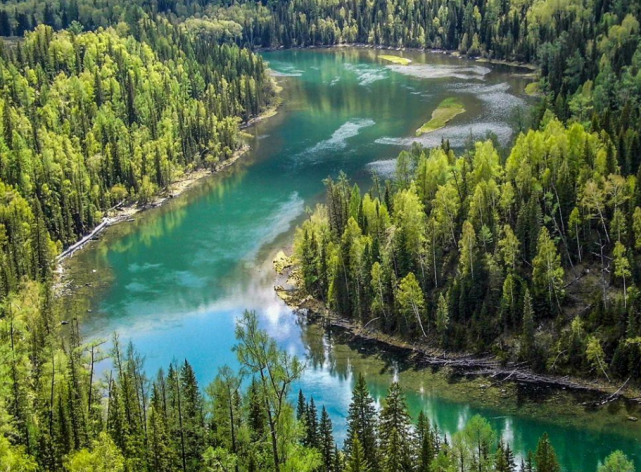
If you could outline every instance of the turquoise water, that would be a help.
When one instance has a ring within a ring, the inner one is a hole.
[[[423,145],[436,145],[445,137],[456,147],[461,147],[473,135],[479,138],[492,131],[504,145],[510,141],[515,110],[526,105],[522,90],[528,80],[506,68],[494,67],[440,55],[404,53],[415,61],[409,66],[387,65],[374,50],[341,49],[337,50],[298,50],[264,53],[283,88],[283,104],[278,115],[251,128],[248,141],[253,149],[230,169],[205,181],[163,207],[137,216],[135,222],[113,226],[98,243],[78,254],[68,266],[69,277],[92,285],[83,292],[88,295],[91,311],[81,326],[85,336],[108,336],[116,330],[125,341],[132,340],[145,359],[150,375],[173,360],[189,359],[203,386],[212,380],[221,364],[237,365],[233,354],[235,318],[247,308],[258,311],[263,326],[286,350],[310,361],[299,386],[319,404],[326,404],[342,439],[346,412],[355,372],[365,371],[374,394],[379,398],[396,375],[407,388],[411,410],[426,409],[442,431],[450,436],[475,412],[487,416],[519,454],[534,448],[539,435],[548,430],[566,470],[595,470],[599,459],[618,447],[639,460],[639,442],[623,411],[590,413],[574,407],[561,414],[549,415],[550,407],[524,399],[522,405],[486,404],[480,397],[450,394],[450,387],[428,372],[414,372],[379,352],[339,342],[316,327],[307,327],[275,296],[271,261],[276,251],[290,243],[293,228],[305,217],[305,209],[322,199],[322,179],[343,170],[363,187],[370,184],[373,172],[390,175],[397,152],[412,143],[415,130],[428,120],[432,111],[445,97],[456,96],[463,102],[467,113],[457,116],[446,128],[420,138]]]

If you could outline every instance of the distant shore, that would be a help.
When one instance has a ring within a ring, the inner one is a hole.
[[[270,48],[253,48],[258,52],[263,52],[283,50],[308,49],[312,50],[317,49],[347,48],[368,49],[375,49],[383,51],[397,51],[401,52],[406,51],[422,52],[447,55],[461,59],[481,63],[526,69],[530,72],[522,75],[528,77],[534,78],[539,68],[531,63],[488,58],[480,56],[468,56],[455,50],[438,49],[434,48],[399,47],[366,44],[360,43],[340,43],[342,44],[297,46],[287,48],[281,46]]]

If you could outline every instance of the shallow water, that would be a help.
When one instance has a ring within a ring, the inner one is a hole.
[[[189,359],[203,386],[212,380],[221,364],[237,365],[233,354],[235,318],[246,308],[258,311],[263,327],[289,352],[308,359],[308,366],[299,386],[319,404],[325,404],[336,424],[340,441],[344,436],[344,421],[355,372],[364,372],[376,397],[380,399],[391,379],[397,376],[408,390],[408,401],[414,414],[423,407],[449,437],[474,413],[485,414],[519,454],[534,448],[541,433],[548,430],[566,470],[595,471],[598,460],[618,447],[630,455],[639,454],[639,428],[626,421],[625,405],[612,406],[613,411],[586,412],[576,397],[547,392],[505,392],[484,386],[483,380],[456,382],[440,373],[416,371],[372,347],[345,344],[338,336],[301,322],[273,293],[274,277],[270,261],[276,251],[290,242],[293,227],[305,217],[305,209],[322,199],[322,179],[343,170],[365,188],[374,171],[390,176],[398,151],[416,141],[435,146],[445,137],[460,148],[472,134],[480,138],[492,131],[504,145],[512,138],[512,114],[526,103],[522,92],[527,80],[510,74],[510,68],[484,65],[440,55],[405,52],[414,62],[408,66],[391,65],[377,58],[378,51],[366,49],[294,50],[265,53],[283,88],[284,103],[278,115],[250,129],[252,150],[230,169],[203,182],[161,208],[137,216],[135,222],[114,226],[92,247],[79,253],[68,265],[68,275],[81,288],[72,302],[91,311],[81,325],[85,337],[109,336],[115,330],[144,354],[150,375],[173,360]],[[467,109],[443,129],[417,139],[413,135],[442,100],[456,95]]]

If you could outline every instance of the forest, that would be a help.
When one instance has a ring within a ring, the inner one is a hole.
[[[487,352],[555,374],[641,382],[641,296],[638,289],[641,244],[640,131],[641,78],[640,5],[636,0],[330,0],[238,1],[6,0],[0,8],[0,112],[0,464],[5,471],[380,471],[560,471],[551,439],[543,435],[536,450],[519,461],[483,418],[475,417],[452,438],[441,434],[423,413],[413,424],[399,386],[392,384],[379,412],[362,378],[356,384],[347,420],[348,440],[336,445],[328,413],[300,394],[297,406],[288,400],[303,367],[257,327],[255,316],[247,312],[238,324],[236,353],[242,370],[222,369],[213,384],[201,389],[187,360],[148,380],[141,355],[115,338],[106,349],[103,340],[83,341],[75,315],[63,312],[53,290],[55,255],[91,230],[111,207],[124,202],[144,204],[182,174],[226,160],[241,147],[240,125],[265,110],[274,100],[274,88],[258,49],[347,43],[452,50],[467,56],[530,63],[539,67],[539,104],[532,113],[531,128],[519,136],[511,149],[499,149],[490,139],[454,153],[446,141],[437,149],[414,148],[399,155],[395,178],[362,192],[343,176],[326,180],[327,200],[297,232],[295,250],[305,289],[347,318],[451,350]],[[633,464],[617,451],[601,464],[598,472],[633,472]],[[96,365],[108,358],[114,367],[107,379],[97,373]]]
[[[604,133],[588,132],[580,123],[567,127],[549,114],[549,121],[519,137],[504,163],[491,140],[477,143],[459,157],[445,144],[430,151],[417,147],[398,156],[395,180],[383,186],[377,182],[365,195],[344,176],[326,181],[327,199],[296,232],[295,254],[306,291],[329,304],[338,314],[382,331],[456,351],[492,352],[502,360],[526,361],[537,370],[562,375],[641,380],[639,344],[641,325],[638,285],[641,238],[641,203],[635,177],[621,175],[612,143]]]
[[[50,350],[50,358],[43,357],[37,381],[41,390],[36,397],[21,395],[7,405],[25,414],[11,424],[2,424],[6,434],[0,437],[0,463],[5,471],[65,470],[71,472],[104,471],[230,471],[420,472],[488,471],[561,472],[551,439],[544,433],[535,449],[519,460],[485,419],[478,415],[471,418],[462,429],[450,437],[441,433],[423,412],[412,422],[401,387],[395,382],[391,384],[380,409],[376,407],[364,377],[360,375],[354,387],[347,417],[347,437],[343,449],[334,440],[332,422],[324,406],[319,411],[313,398],[307,400],[301,391],[295,405],[290,401],[292,386],[302,374],[303,364],[279,348],[259,326],[255,313],[246,311],[237,323],[235,351],[241,368],[237,371],[225,366],[221,367],[214,381],[201,390],[189,361],[173,363],[150,380],[146,376],[143,360],[131,344],[124,348],[115,334],[108,353],[101,349],[102,341],[81,345],[75,326],[71,331],[69,350]],[[605,459],[597,472],[634,472],[634,465],[622,452],[616,451]],[[113,360],[113,370],[103,381],[94,377],[94,366],[107,355]],[[21,353],[20,360],[7,367],[16,381],[24,375],[28,354]]]

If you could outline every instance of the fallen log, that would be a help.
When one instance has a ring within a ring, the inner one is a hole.
[[[82,238],[82,239],[70,246],[60,254],[57,256],[56,260],[58,263],[62,261],[66,258],[71,256],[85,245],[92,240],[101,232],[109,226],[118,222],[125,217],[120,216],[118,217],[105,217],[101,223],[97,226],[88,234]]]

